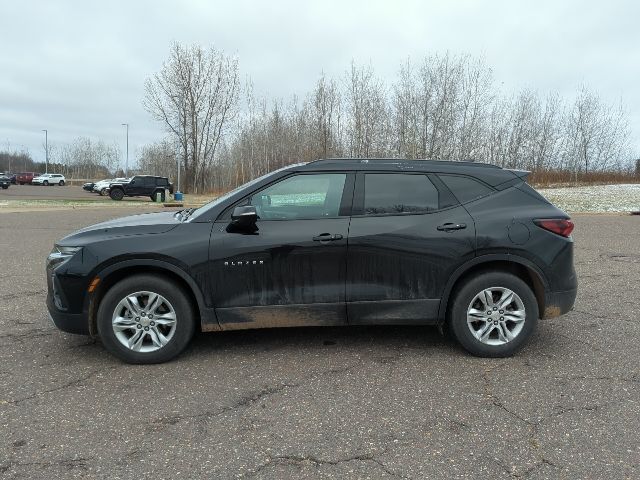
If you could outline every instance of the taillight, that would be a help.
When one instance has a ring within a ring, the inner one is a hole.
[[[564,237],[569,237],[574,228],[574,223],[569,219],[535,219],[534,223],[544,229]]]

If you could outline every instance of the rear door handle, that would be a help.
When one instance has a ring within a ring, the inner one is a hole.
[[[438,226],[437,229],[439,231],[443,231],[447,232],[451,231],[464,229],[466,228],[466,224],[462,223],[461,224],[449,223],[445,223],[443,224]]]
[[[313,237],[313,241],[317,241],[324,242],[340,240],[344,237],[340,234],[336,234],[324,233]]]

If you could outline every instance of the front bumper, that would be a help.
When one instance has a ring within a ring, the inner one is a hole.
[[[574,305],[577,294],[577,288],[569,290],[556,292],[545,292],[545,308],[542,317],[544,319],[554,318],[567,313],[572,310]]]
[[[75,334],[90,335],[88,321],[84,313],[76,314],[69,313],[59,310],[54,303],[51,294],[48,294],[46,304],[51,320],[57,328],[65,332]]]

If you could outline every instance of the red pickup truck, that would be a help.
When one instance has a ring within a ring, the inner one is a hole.
[[[40,173],[30,172],[22,172],[17,175],[16,182],[21,185],[27,184],[31,184],[32,181],[34,177],[36,177],[40,175]]]

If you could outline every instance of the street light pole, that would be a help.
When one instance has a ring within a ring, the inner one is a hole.
[[[128,175],[128,167],[129,147],[129,124],[127,123],[122,123],[122,126],[126,126],[126,158],[125,169],[124,173],[126,178]]]
[[[177,162],[177,192],[180,192],[180,187],[181,161],[181,157],[179,152],[177,156],[176,154]]]
[[[48,133],[47,129],[45,129],[41,130],[45,132],[45,173],[48,173]]]

